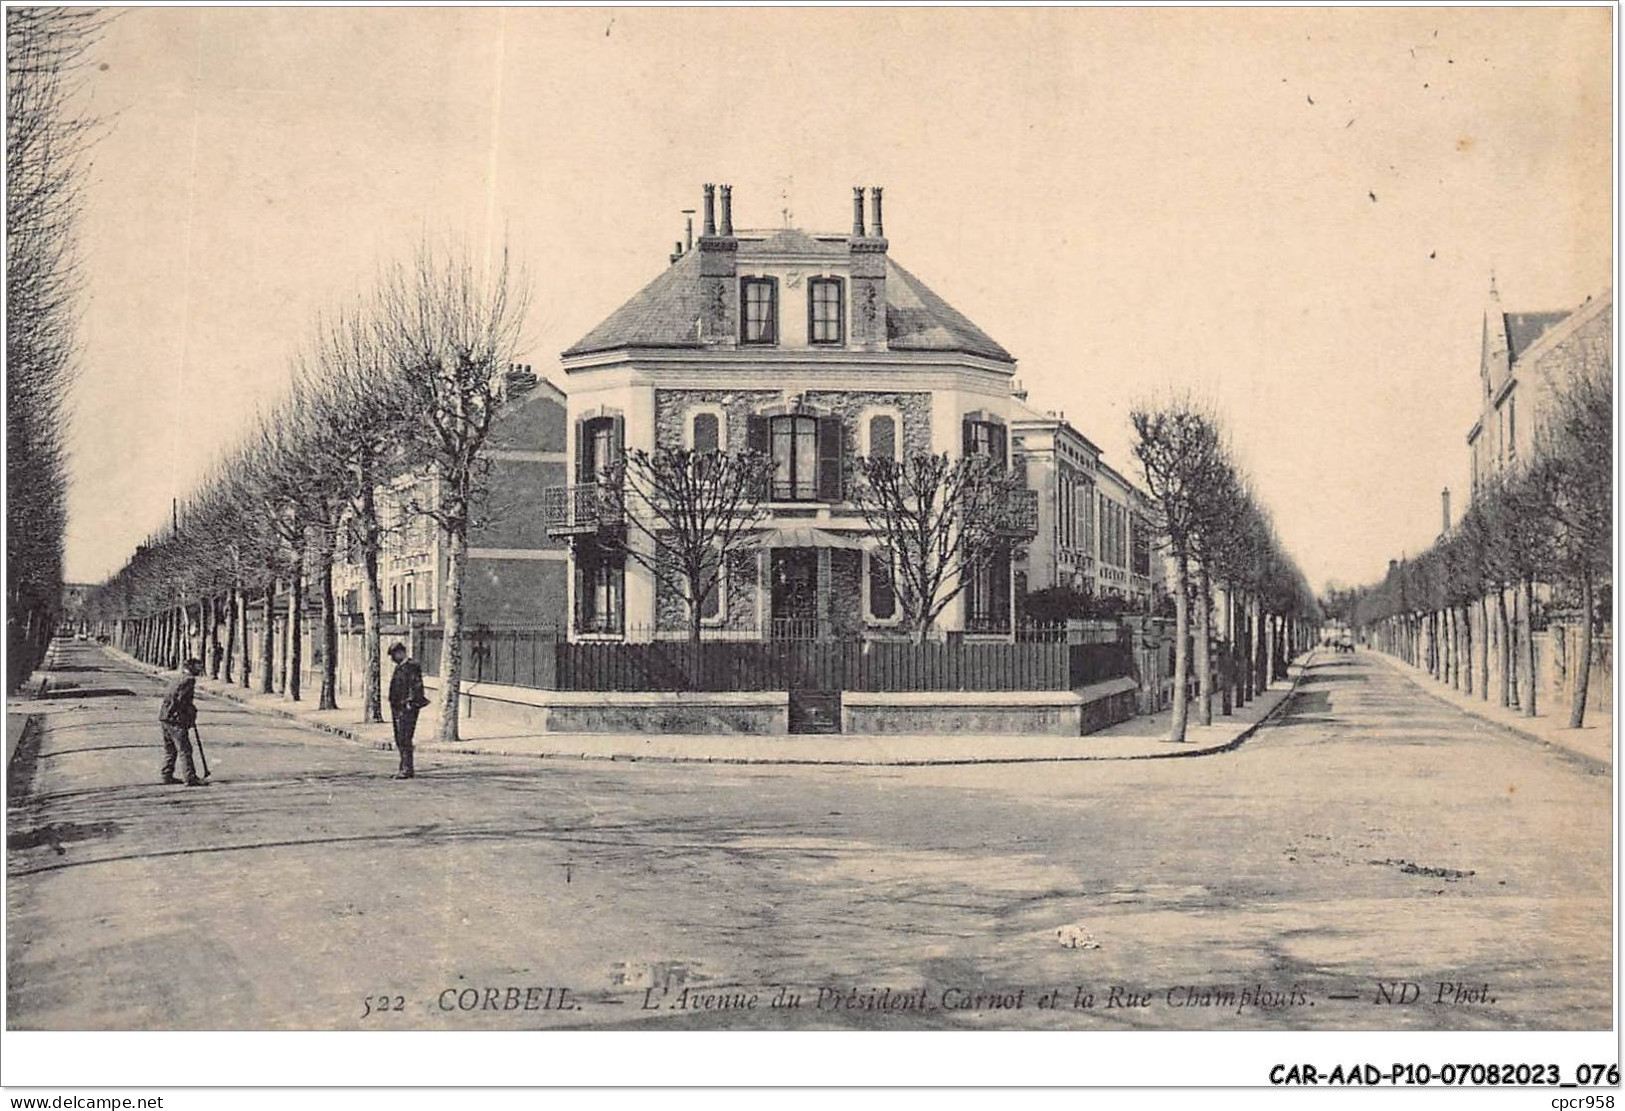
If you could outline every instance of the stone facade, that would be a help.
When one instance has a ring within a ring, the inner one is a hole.
[[[747,418],[786,400],[783,390],[656,389],[655,394],[656,443],[665,449],[684,446],[690,414],[701,407],[713,407],[723,410],[726,426],[724,450],[737,451],[744,447]],[[859,420],[866,409],[896,409],[902,418],[902,438],[906,456],[931,452],[932,441],[930,393],[891,391],[808,391],[801,395],[808,408],[840,417],[843,426],[845,455],[850,459],[863,453]]]
[[[782,391],[758,389],[725,390],[711,389],[655,389],[655,442],[659,448],[674,449],[684,446],[690,412],[708,405],[724,411],[726,427],[721,450],[733,451],[744,450],[747,418],[784,398]]]
[[[932,441],[930,394],[921,392],[872,391],[808,391],[804,396],[808,407],[840,417],[843,427],[845,457],[851,459],[863,454],[862,433],[859,422],[865,410],[873,408],[893,408],[902,415],[902,438],[905,457],[930,453]]]

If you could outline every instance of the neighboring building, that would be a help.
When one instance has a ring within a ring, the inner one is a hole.
[[[1100,464],[1101,450],[1073,427],[1060,412],[1039,413],[1025,407],[1013,423],[1016,454],[1030,488],[1038,494],[1038,533],[1027,547],[1018,575],[1027,592],[1059,586],[1098,595],[1097,476]]]
[[[640,639],[683,635],[687,605],[604,539],[603,530],[622,527],[607,515],[595,480],[622,451],[681,445],[769,453],[778,463],[759,545],[729,560],[719,592],[705,602],[705,635],[720,638],[895,636],[903,616],[874,537],[845,495],[849,460],[856,456],[977,452],[1008,461],[1015,358],[891,257],[882,224],[881,189],[872,189],[867,223],[861,190],[855,190],[851,234],[809,233],[798,229],[734,230],[729,185],[719,195],[706,186],[703,235],[673,256],[670,267],[561,356],[567,380],[575,485],[553,493],[550,534],[571,540],[571,638]],[[974,581],[937,621],[938,630],[1009,635],[1012,629],[1012,572],[1008,556]]]
[[[1017,455],[1029,485],[1038,495],[1038,531],[1020,565],[1021,581],[1028,592],[1063,585],[1101,598],[1120,597],[1136,609],[1150,608],[1162,586],[1162,575],[1152,576],[1154,565],[1160,572],[1162,560],[1152,561],[1154,511],[1150,497],[1102,460],[1100,449],[1069,423],[1061,412],[1039,413],[1024,406],[1013,424]]]
[[[465,629],[559,625],[567,604],[567,554],[563,543],[547,534],[542,525],[544,492],[567,479],[565,399],[563,391],[523,366],[508,371],[508,400],[494,422],[483,455],[492,464],[486,480],[488,495],[472,525],[463,588]],[[407,512],[411,500],[430,501],[433,481],[403,474],[381,489],[377,507],[386,532],[379,570],[384,625],[394,628],[440,624],[443,619],[445,560],[443,537],[434,519]],[[356,628],[362,620],[363,570],[353,544],[345,559],[335,566],[335,585],[341,616]]]
[[[1575,310],[1509,313],[1503,311],[1493,278],[1482,328],[1480,375],[1480,415],[1467,434],[1471,471],[1471,491],[1474,495],[1487,478],[1528,459],[1535,443],[1537,427],[1548,408],[1552,392],[1571,372],[1582,369],[1611,374],[1612,332],[1612,290],[1589,299]]]

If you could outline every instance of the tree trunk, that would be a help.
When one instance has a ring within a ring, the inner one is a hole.
[[[263,600],[264,616],[264,627],[262,631],[262,656],[261,660],[259,692],[263,694],[274,694],[275,620],[275,584],[274,580],[264,588]]]
[[[248,590],[246,586],[239,589],[239,613],[241,625],[241,666],[240,685],[245,690],[250,689],[253,670],[253,650],[249,617],[250,604]]]
[[[288,651],[286,661],[287,679],[285,685],[285,691],[288,698],[296,702],[301,700],[303,654],[304,582],[303,567],[295,566],[290,585],[290,610],[288,626]]]
[[[1175,742],[1184,742],[1188,716],[1188,696],[1190,613],[1187,592],[1189,574],[1186,554],[1182,550],[1175,557],[1175,606],[1176,616],[1173,702],[1168,740]]]
[[[1473,617],[1471,603],[1467,602],[1460,607],[1459,624],[1463,640],[1462,647],[1463,664],[1462,675],[1464,692],[1470,695],[1475,693],[1473,671],[1476,642],[1473,630]]]
[[[1537,683],[1538,679],[1536,668],[1533,621],[1533,584],[1531,578],[1525,576],[1522,585],[1524,620],[1524,646],[1523,669],[1525,673],[1524,686],[1527,694],[1523,708],[1524,716],[1533,717],[1537,715]]]
[[[1235,610],[1233,590],[1227,585],[1225,593],[1224,622],[1222,632],[1222,646],[1220,652],[1220,663],[1221,715],[1230,716],[1233,712],[1233,697],[1234,685],[1232,676],[1233,666],[1234,622]]]
[[[1267,627],[1267,618],[1264,612],[1261,595],[1253,600],[1253,664],[1249,692],[1249,698],[1256,698],[1266,690],[1268,684],[1266,675],[1268,652],[1266,631]]]
[[[1502,707],[1512,706],[1511,687],[1511,665],[1512,655],[1509,637],[1510,625],[1506,606],[1505,589],[1498,587],[1496,591],[1498,648],[1500,669],[1499,684],[1499,700]]]
[[[467,551],[466,525],[445,530],[447,556],[446,565],[441,666],[441,696],[439,738],[442,742],[453,743],[459,740],[459,727],[463,593],[463,582]]]
[[[1581,580],[1582,611],[1576,662],[1571,668],[1574,675],[1569,721],[1569,727],[1576,729],[1583,727],[1589,688],[1589,676],[1593,653],[1592,628],[1594,600],[1594,585],[1590,567],[1582,569]]]
[[[325,533],[318,552],[319,565],[320,613],[322,645],[322,668],[318,710],[337,709],[336,692],[337,659],[339,643],[333,582],[333,546],[331,534]]]
[[[226,639],[223,660],[223,679],[228,685],[233,682],[234,670],[234,656],[237,645],[237,601],[238,591],[235,585],[228,591],[226,598]]]
[[[1488,701],[1490,681],[1490,661],[1489,657],[1492,638],[1491,633],[1489,604],[1487,596],[1482,596],[1479,600],[1481,643],[1479,653],[1479,693],[1481,701]]]
[[[382,596],[379,575],[380,532],[370,466],[363,464],[359,478],[360,535],[365,580],[363,590],[363,631],[365,666],[363,701],[363,721],[382,722],[381,673],[381,627]]]
[[[1212,725],[1212,707],[1211,612],[1211,583],[1206,565],[1199,567],[1197,585],[1198,590],[1196,618],[1194,632],[1195,661],[1198,677],[1198,724],[1205,726]]]

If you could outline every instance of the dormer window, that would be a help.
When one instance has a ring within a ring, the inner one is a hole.
[[[842,344],[844,340],[844,309],[843,284],[839,278],[820,278],[809,281],[809,341],[813,344]]]
[[[777,318],[777,284],[774,278],[747,278],[742,280],[742,302],[741,339],[742,343],[770,345],[778,343]]]

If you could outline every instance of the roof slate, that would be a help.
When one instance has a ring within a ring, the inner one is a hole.
[[[698,249],[685,254],[563,354],[565,358],[619,348],[701,348],[699,322],[703,314]],[[891,350],[960,352],[1014,364],[1014,357],[920,280],[888,257],[887,282],[887,337]],[[813,237],[792,228],[772,233],[741,233],[739,244],[740,256],[764,255],[792,251],[846,256],[846,241],[832,237]]]
[[[1572,314],[1568,311],[1505,313],[1505,321],[1511,359],[1515,361],[1548,330]]]

